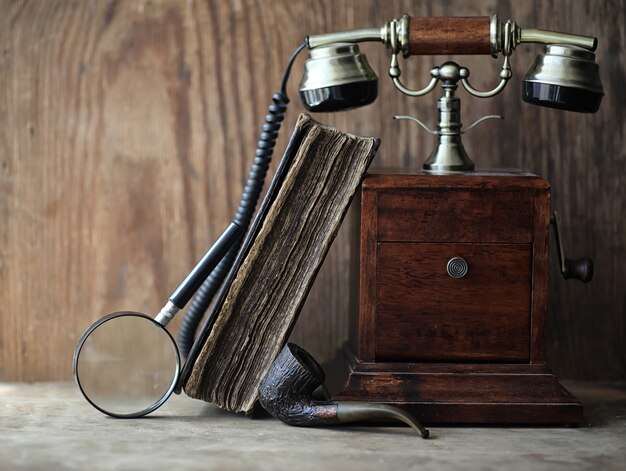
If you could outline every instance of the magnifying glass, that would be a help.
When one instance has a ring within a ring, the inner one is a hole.
[[[83,395],[95,408],[108,415],[121,418],[137,418],[153,412],[167,400],[177,386],[181,369],[180,355],[175,341],[165,327],[187,303],[243,232],[239,225],[232,222],[172,294],[163,308],[154,318],[139,312],[122,311],[107,315],[90,326],[79,341],[73,359],[74,377]]]

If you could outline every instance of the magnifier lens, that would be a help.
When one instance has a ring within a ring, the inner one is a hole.
[[[175,342],[167,330],[151,318],[143,314],[132,312],[120,312],[109,315],[92,325],[80,341],[74,357],[74,373],[80,389],[89,402],[104,413],[117,417],[139,417],[155,410],[171,395],[177,383],[180,369],[180,357]]]

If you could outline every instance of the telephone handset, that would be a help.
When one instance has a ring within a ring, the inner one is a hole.
[[[545,53],[539,55],[529,72],[523,78],[523,100],[529,103],[577,112],[596,112],[602,100],[603,90],[595,58],[596,38],[535,29],[523,29],[512,21],[501,22],[495,14],[490,17],[416,18],[405,16],[385,23],[381,29],[373,28],[310,36],[307,43],[310,50],[310,58],[306,61],[300,94],[306,108],[310,111],[337,111],[365,105],[375,101],[377,93],[377,77],[356,43],[368,41],[381,41],[391,52],[389,75],[397,89],[409,96],[417,97],[430,93],[440,81],[444,92],[438,103],[439,117],[437,129],[432,131],[418,119],[408,116],[395,116],[396,119],[412,119],[429,132],[438,136],[437,144],[424,165],[425,170],[439,172],[474,170],[474,164],[463,147],[461,135],[485,119],[502,117],[493,115],[482,118],[466,129],[462,129],[460,100],[455,93],[459,83],[472,95],[481,98],[491,97],[501,92],[512,76],[510,58],[516,47],[523,43],[546,43]],[[450,61],[432,69],[430,82],[422,90],[412,90],[402,83],[398,56],[449,54],[479,54],[497,56],[500,52],[504,58],[498,85],[490,91],[479,91],[469,83],[469,69]]]
[[[597,46],[597,38],[537,29],[523,29],[512,21],[501,22],[496,15],[481,17],[417,18],[406,15],[387,22],[380,28],[371,28],[308,36],[307,43],[311,56],[305,65],[305,73],[300,89],[302,99],[308,111],[338,111],[371,103],[376,97],[376,75],[356,45],[360,42],[381,42],[392,52],[389,74],[399,90],[408,95],[418,96],[431,90],[437,82],[436,76],[425,90],[417,92],[407,89],[400,81],[401,73],[397,56],[455,54],[504,56],[504,64],[500,74],[501,82],[493,91],[484,93],[476,91],[468,82],[469,71],[462,71],[460,79],[469,92],[477,96],[492,96],[501,91],[511,76],[510,58],[516,47],[523,43],[539,43],[547,45],[545,53],[540,55],[531,69],[523,79],[523,99],[531,103],[579,112],[597,112],[602,99],[603,91],[594,52]]]
[[[381,42],[391,51],[390,76],[394,84],[401,92],[410,96],[420,96],[431,92],[440,81],[445,93],[439,101],[438,145],[424,167],[434,171],[473,170],[473,165],[461,144],[460,103],[454,92],[460,82],[468,92],[477,97],[490,97],[500,92],[511,77],[510,56],[521,43],[546,43],[546,51],[538,57],[530,72],[523,79],[523,99],[530,103],[579,112],[596,112],[601,102],[603,91],[595,58],[596,38],[534,29],[522,29],[513,21],[500,22],[496,15],[485,17],[416,18],[405,16],[387,22],[380,28],[370,28],[309,36],[294,52],[287,64],[279,93],[274,94],[262,129],[254,159],[234,221],[229,228],[174,293],[155,319],[140,313],[124,312],[107,315],[89,328],[79,343],[74,356],[74,371],[77,382],[87,400],[104,413],[118,417],[138,417],[156,410],[181,385],[215,319],[216,313],[210,312],[195,343],[194,337],[198,324],[234,263],[242,243],[240,235],[247,232],[262,189],[280,127],[288,102],[286,86],[295,57],[306,48],[311,56],[305,63],[304,77],[300,86],[300,95],[306,109],[312,112],[344,110],[370,104],[376,99],[378,78],[356,43],[369,41]],[[422,90],[411,90],[402,83],[398,56],[445,54],[490,54],[495,57],[501,52],[504,57],[499,83],[492,91],[482,92],[475,89],[468,82],[469,70],[453,62],[447,62],[431,70],[431,82]],[[167,378],[156,387],[151,381],[160,374],[140,371],[152,364],[150,357],[139,363],[132,345],[126,350],[110,340],[133,329],[135,324],[167,355],[172,359],[162,365],[162,372]],[[164,327],[197,289],[197,293],[181,325],[178,348],[188,360],[181,373],[177,347]],[[100,372],[107,361],[118,367],[130,359],[137,364],[136,371],[119,375],[119,384],[102,385]]]

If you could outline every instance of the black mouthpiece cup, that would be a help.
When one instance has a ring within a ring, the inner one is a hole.
[[[597,113],[604,94],[598,92],[584,89],[544,83],[532,82],[523,81],[523,100],[529,103],[537,105],[570,111],[586,113]]]
[[[316,89],[300,91],[300,95],[303,103],[306,109],[311,112],[327,112],[342,111],[367,105],[373,102],[377,98],[378,84],[378,80],[369,80],[360,82],[344,84]]]

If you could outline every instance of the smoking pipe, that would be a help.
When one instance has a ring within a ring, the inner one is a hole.
[[[288,343],[279,354],[259,387],[259,400],[262,406],[274,417],[289,425],[300,426],[312,426],[335,425],[353,422],[399,420],[410,426],[423,438],[428,438],[429,432],[417,420],[405,411],[397,407],[383,404],[351,401],[322,401],[313,399],[313,392],[324,383],[325,374],[322,368],[310,354],[295,344]]]

